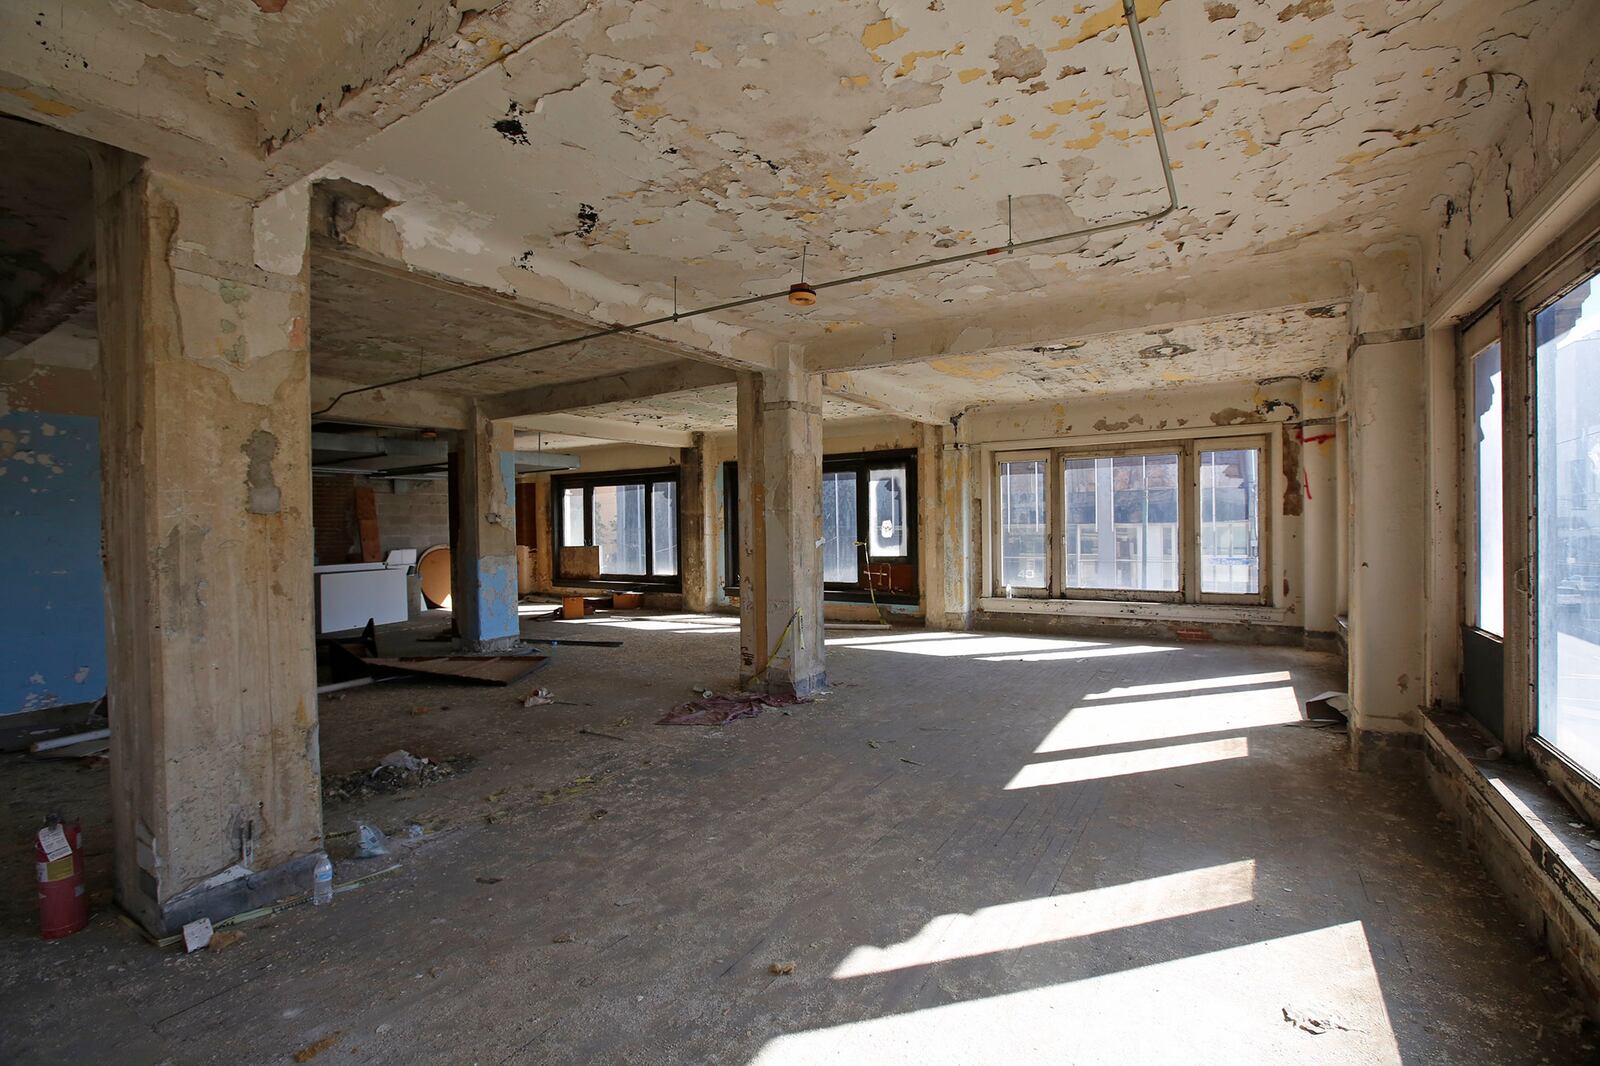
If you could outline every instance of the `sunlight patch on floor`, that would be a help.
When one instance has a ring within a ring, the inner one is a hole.
[[[1255,862],[1247,860],[1090,890],[995,905],[967,914],[938,915],[912,938],[886,947],[863,946],[855,948],[832,974],[837,979],[862,976],[1072,939],[1245,903],[1254,898]]]
[[[1287,684],[1292,680],[1289,671],[1275,671],[1265,673],[1234,675],[1221,677],[1188,679],[1177,681],[1143,685],[1124,686],[1084,695],[1085,700],[1119,699],[1221,688],[1238,688],[1254,685],[1278,683]]]
[[[1108,745],[1162,740],[1207,733],[1285,724],[1301,720],[1300,706],[1292,687],[1287,686],[1228,693],[1213,693],[1134,702],[1079,705],[1068,712],[1034,751],[1038,755]]]
[[[1116,777],[1243,758],[1249,755],[1248,739],[1243,736],[1210,741],[1163,746],[1132,751],[1085,756],[1024,766],[1004,787],[1007,791]]]

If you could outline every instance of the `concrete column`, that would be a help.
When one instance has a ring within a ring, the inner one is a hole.
[[[1382,760],[1386,753],[1414,747],[1418,706],[1423,700],[1425,597],[1424,356],[1420,335],[1385,333],[1358,336],[1350,357],[1347,390],[1350,419],[1350,501],[1353,514],[1349,603],[1349,690],[1352,706],[1352,757],[1358,767]]]
[[[1337,412],[1337,389],[1334,381],[1326,378],[1319,382],[1306,382],[1302,392],[1302,411],[1307,423],[1298,429],[1300,473],[1303,479],[1301,541],[1303,563],[1300,577],[1305,630],[1313,634],[1332,634],[1336,627],[1339,538],[1337,528],[1344,519],[1337,507],[1336,469],[1337,435],[1335,423]]]
[[[941,468],[945,426],[918,423],[917,481],[918,505],[918,560],[925,625],[930,628],[939,628],[945,613],[944,586],[943,501],[941,487]]]
[[[708,458],[705,434],[696,433],[692,446],[681,450],[679,498],[680,565],[684,611],[709,612],[715,601],[716,562],[715,551],[717,542],[715,484],[715,468]]]
[[[308,312],[308,192],[303,186],[258,205],[154,170],[108,148],[95,160],[98,314],[101,352],[103,497],[110,699],[113,727],[111,778],[117,899],[150,932],[164,934],[201,915],[220,918],[310,885],[311,866],[322,843],[311,567]]]
[[[970,450],[955,441],[956,431],[940,430],[941,446],[937,466],[938,507],[931,524],[938,524],[939,555],[937,562],[938,594],[930,596],[926,623],[929,628],[944,630],[960,630],[971,626],[978,588],[977,553],[982,503],[976,498]]]
[[[798,350],[788,353],[782,366],[772,372],[740,374],[738,386],[738,455],[741,550],[741,681],[780,693],[805,695],[825,687],[820,507],[822,459],[821,378],[807,374]]]
[[[515,511],[515,449],[513,428],[508,422],[486,419],[475,408],[468,431],[462,432],[451,484],[459,526],[453,552],[452,610],[459,637],[465,649],[481,651],[503,650],[516,644],[520,636],[518,613]]]

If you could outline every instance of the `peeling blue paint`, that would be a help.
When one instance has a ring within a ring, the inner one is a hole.
[[[0,547],[12,561],[18,586],[7,610],[0,614],[0,715],[100,698],[106,691],[104,580],[100,552],[101,533],[99,423],[95,417],[16,411],[0,416]]]
[[[489,557],[479,560],[477,571],[478,593],[476,602],[478,628],[477,639],[486,641],[519,636],[520,632],[518,611],[517,578],[515,564],[504,557]]]

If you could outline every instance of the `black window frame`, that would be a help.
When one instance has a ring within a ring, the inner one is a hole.
[[[919,518],[917,472],[917,453],[913,448],[824,456],[823,473],[852,471],[856,474],[857,537],[866,530],[870,506],[868,491],[871,469],[898,467],[905,471],[905,549],[903,554],[894,556],[869,556],[866,541],[857,541],[857,581],[853,583],[824,582],[824,600],[835,602],[874,602],[898,605],[920,604]],[[737,594],[740,584],[739,551],[739,503],[737,461],[722,463],[724,482],[724,561],[726,570],[725,591]],[[868,589],[867,566],[891,564],[911,566],[913,592],[892,593]]]
[[[681,591],[683,558],[681,469],[676,466],[655,469],[605,472],[556,476],[551,479],[551,542],[554,546],[552,571],[554,584],[581,587],[641,587],[669,591]],[[645,493],[644,556],[649,573],[642,575],[603,572],[595,578],[569,576],[561,570],[561,548],[577,546],[593,546],[593,489],[627,485],[642,485]],[[652,485],[670,483],[674,486],[675,573],[671,575],[655,575],[654,526],[651,511]],[[563,508],[566,491],[575,488],[583,490],[584,545],[570,545],[565,542]]]

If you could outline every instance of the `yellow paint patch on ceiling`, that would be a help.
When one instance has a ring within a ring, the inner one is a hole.
[[[995,6],[995,11],[999,13],[1008,13],[1020,17],[1023,13],[1025,4],[1025,0],[1008,0]]]
[[[907,29],[890,18],[885,18],[865,27],[860,38],[863,46],[875,60],[882,61],[876,51],[907,34]]]
[[[1235,138],[1242,142],[1244,154],[1252,157],[1262,153],[1264,149],[1256,140],[1252,132],[1246,129],[1237,129],[1232,131]]]
[[[1043,140],[1047,139],[1053,135],[1059,126],[1059,123],[1051,123],[1049,126],[1042,129],[1037,129],[1030,131],[1030,137],[1037,140]]]
[[[1061,143],[1063,147],[1073,150],[1088,150],[1097,146],[1104,138],[1106,127],[1105,122],[1095,121],[1091,124],[1091,133],[1085,137],[1065,140]]]
[[[1091,98],[1090,99],[1057,101],[1049,106],[1049,110],[1058,115],[1065,115],[1080,111],[1085,111],[1102,106],[1107,102],[1103,99]]]
[[[979,67],[962,69],[958,74],[959,81],[963,84],[967,84],[984,76],[987,72],[985,68]]]
[[[955,358],[928,361],[927,365],[937,372],[946,376],[981,382],[993,381],[1008,373],[1008,368],[1003,366],[983,366],[978,360],[971,358]]]
[[[1300,51],[1307,47],[1313,39],[1313,34],[1306,34],[1289,43],[1288,48],[1289,51]]]
[[[1075,37],[1065,37],[1046,51],[1064,51],[1121,24],[1124,19],[1122,5],[1117,3],[1095,13],[1083,22]],[[1167,0],[1136,0],[1135,13],[1138,21],[1143,22],[1159,13]],[[1083,12],[1086,8],[1078,7],[1076,11]]]
[[[66,117],[77,113],[80,109],[74,106],[42,96],[27,89],[5,86],[0,86],[0,91],[19,98],[28,104],[35,112],[56,117]]]
[[[911,51],[902,56],[900,64],[895,73],[895,77],[903,77],[912,73],[921,59],[930,58],[946,58],[960,55],[964,50],[964,42],[946,50],[934,49],[929,50]]]
[[[1007,126],[1012,124],[1016,121],[1013,115],[1007,114],[1001,114],[996,120],[996,126]]]
[[[858,75],[854,76],[841,77],[839,80],[842,87],[851,88],[864,88],[870,83],[871,79],[869,75]]]

